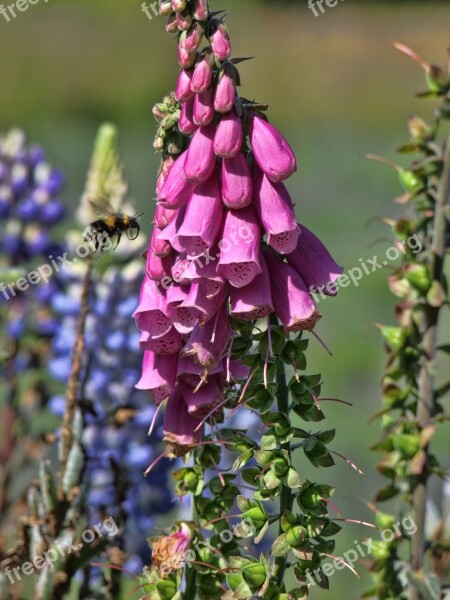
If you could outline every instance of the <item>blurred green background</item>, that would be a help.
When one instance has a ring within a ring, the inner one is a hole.
[[[412,47],[432,62],[444,63],[449,42],[450,7],[447,2],[382,3],[345,0],[316,18],[304,2],[213,0],[213,9],[230,9],[227,21],[231,32],[234,56],[256,56],[241,66],[242,96],[270,104],[269,118],[287,135],[298,156],[299,172],[287,183],[297,207],[298,218],[323,239],[339,262],[349,269],[389,246],[389,229],[372,217],[400,215],[402,209],[391,202],[400,193],[395,172],[364,158],[368,151],[394,158],[394,149],[407,139],[406,120],[410,113],[431,117],[434,102],[415,99],[413,94],[425,88],[420,67],[391,47],[396,39]],[[2,79],[0,99],[0,130],[19,125],[46,147],[50,159],[65,171],[68,178],[65,199],[73,214],[82,188],[96,128],[105,120],[112,120],[120,126],[122,152],[131,195],[138,209],[144,210],[148,234],[153,212],[155,174],[159,160],[152,147],[155,125],[150,108],[173,86],[178,71],[174,36],[165,34],[164,17],[147,18],[141,10],[141,3],[116,0],[72,0],[40,2],[8,23],[0,15],[0,60]],[[334,500],[343,516],[370,519],[370,513],[360,498],[370,499],[381,480],[374,471],[375,457],[367,448],[377,439],[379,423],[368,424],[370,416],[381,406],[378,389],[384,360],[383,349],[376,322],[392,322],[393,299],[386,289],[386,270],[365,277],[360,286],[342,290],[336,300],[328,299],[319,305],[324,317],[317,330],[335,355],[330,358],[314,340],[310,346],[309,372],[323,372],[325,383],[324,394],[353,402],[353,408],[327,403],[328,425],[339,430],[334,447],[355,461],[365,473],[362,478],[340,461],[334,469],[311,474],[338,487]],[[311,598],[357,598],[367,582],[364,567],[358,568],[363,582],[341,572],[332,577],[332,594],[314,591]],[[339,554],[372,532],[350,524],[337,544]]]

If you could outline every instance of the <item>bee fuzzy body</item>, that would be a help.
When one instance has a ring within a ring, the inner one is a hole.
[[[94,208],[103,217],[90,224],[84,233],[84,237],[85,241],[94,241],[95,250],[103,251],[113,237],[116,237],[116,243],[114,249],[117,247],[124,232],[129,240],[135,240],[138,236],[140,232],[140,226],[138,220],[139,214],[132,216],[122,213],[114,212],[109,208],[101,207],[91,202]]]

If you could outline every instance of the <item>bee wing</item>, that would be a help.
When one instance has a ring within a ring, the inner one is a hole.
[[[115,214],[116,212],[109,202],[106,200],[101,200],[102,204],[98,204],[95,202],[89,199],[89,202],[96,213],[101,216],[110,216]]]

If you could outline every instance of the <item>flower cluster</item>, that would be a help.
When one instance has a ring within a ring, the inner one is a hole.
[[[59,254],[59,248],[52,240],[50,229],[62,220],[64,213],[64,205],[58,197],[64,182],[62,173],[48,164],[44,151],[38,146],[28,145],[25,135],[21,130],[12,130],[6,134],[0,136],[0,221],[7,222],[0,235],[0,252],[7,256],[9,266],[32,259],[37,255]]]
[[[229,359],[234,320],[252,322],[275,313],[286,332],[312,330],[320,317],[310,293],[311,288],[332,282],[342,271],[316,236],[304,226],[297,223],[291,198],[284,182],[298,169],[295,155],[285,138],[268,121],[262,107],[237,96],[240,79],[236,66],[242,59],[232,59],[229,35],[223,20],[210,12],[206,0],[161,2],[160,12],[169,16],[167,31],[179,31],[178,57],[181,68],[175,91],[153,110],[159,124],[155,147],[164,153],[157,185],[157,205],[153,232],[146,260],[146,277],[142,285],[139,305],[134,315],[142,333],[141,346],[144,350],[143,374],[137,387],[151,391],[157,405],[168,398],[164,423],[165,439],[175,455],[184,454],[201,440],[203,424],[207,417],[220,417],[219,410],[223,405],[224,387],[234,379]]]
[[[139,287],[144,270],[139,261],[134,261],[124,267],[111,266],[95,283],[91,296],[91,309],[86,326],[86,347],[81,404],[84,413],[85,425],[82,442],[86,452],[86,471],[83,477],[89,488],[88,503],[92,522],[96,522],[105,514],[125,520],[124,549],[133,562],[127,565],[137,571],[149,557],[149,548],[142,533],[151,529],[156,515],[168,512],[172,506],[165,465],[161,463],[153,470],[151,481],[141,476],[145,468],[158,452],[157,444],[148,440],[145,428],[154,416],[155,409],[148,405],[146,395],[132,388],[139,375],[139,337],[129,316],[138,301]],[[53,342],[52,356],[49,362],[49,372],[55,378],[63,382],[68,380],[71,367],[71,354],[75,338],[80,305],[81,278],[73,269],[65,275],[64,291],[52,295],[52,307],[61,322]],[[50,401],[50,408],[57,414],[63,414],[66,399],[54,395]]]

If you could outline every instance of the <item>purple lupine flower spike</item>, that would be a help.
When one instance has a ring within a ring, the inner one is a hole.
[[[223,158],[228,158],[235,157],[241,150],[243,138],[242,121],[240,120],[234,109],[223,116],[217,128],[214,140],[214,150],[216,155]]]
[[[156,354],[149,351],[145,351],[143,360],[142,375],[140,380],[136,385],[137,389],[149,391],[152,395],[157,407],[168,397],[175,387],[178,358],[173,354],[168,355]]]
[[[222,198],[225,205],[231,209],[240,209],[246,207],[252,202],[253,186],[252,179],[245,155],[241,151],[233,158],[224,159],[222,163]]]
[[[269,273],[264,256],[260,256],[260,265],[262,270],[249,285],[241,288],[231,288],[230,295],[231,313],[233,317],[244,320],[254,320],[264,318],[274,310]]]
[[[267,176],[270,180],[275,182],[287,179],[297,170],[297,164],[295,156],[290,146],[286,140],[276,128],[260,117],[255,112],[249,112],[250,132],[250,139],[253,152],[256,161],[260,168]]]
[[[294,210],[290,196],[285,186],[281,181],[277,183],[270,181],[267,176],[256,166],[253,179],[254,187],[254,203],[268,238],[268,244],[275,249],[278,253],[288,254],[294,251],[296,247],[300,231],[296,221]]]
[[[188,150],[178,157],[169,173],[166,181],[158,195],[158,200],[164,207],[172,209],[180,208],[186,204],[195,188],[195,183],[186,179],[185,172],[185,166],[188,155]]]
[[[269,268],[272,291],[272,296],[276,314],[279,318],[287,331],[300,331],[305,330],[312,331],[317,321],[321,318],[321,314],[317,310],[307,286],[301,277],[294,268],[278,259],[271,251],[266,251],[265,256]]]
[[[228,280],[233,287],[243,287],[249,284],[261,272],[260,259],[260,243],[261,239],[260,228],[256,212],[250,204],[249,206],[236,210],[229,210],[226,215],[220,256],[217,272]]]
[[[212,175],[214,168],[216,159],[213,146],[214,142],[215,129],[213,125],[205,127],[201,127],[196,131],[191,140],[189,148],[186,152],[186,158],[184,164],[184,173],[186,178],[191,182],[206,181]],[[167,183],[169,183],[171,172]]]
[[[334,296],[337,292],[336,287],[332,284],[343,272],[343,268],[336,263],[327,249],[316,235],[303,225],[300,225],[301,231],[296,249],[287,258],[289,263],[301,276],[310,290],[322,292],[327,295]]]
[[[181,225],[177,232],[180,244],[186,249],[187,257],[193,259],[205,253],[206,250],[212,247],[222,226],[222,222],[223,206],[221,198],[220,176],[217,171],[205,182],[199,184],[190,199]]]
[[[214,90],[212,88],[204,92],[196,94],[194,99],[193,112],[193,120],[196,125],[201,126],[207,126],[212,122],[215,114],[213,103],[214,97]]]

